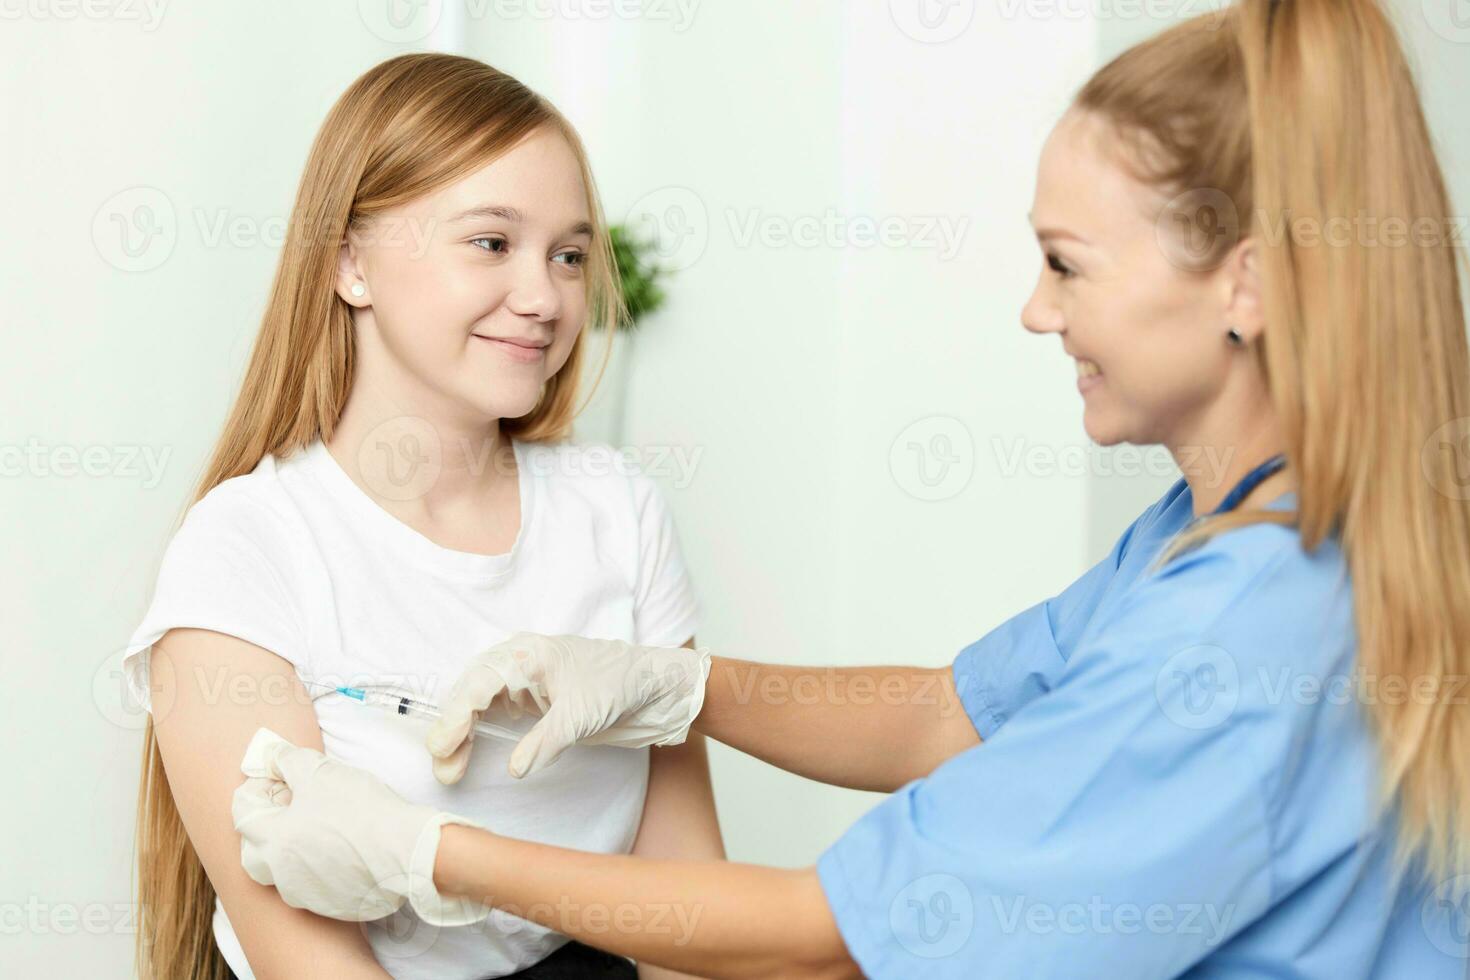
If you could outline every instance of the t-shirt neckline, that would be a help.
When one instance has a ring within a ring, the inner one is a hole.
[[[492,584],[510,573],[527,539],[537,512],[533,480],[524,444],[511,437],[517,466],[520,524],[514,543],[508,552],[490,555],[455,550],[439,544],[394,516],[355,483],[332,455],[322,439],[318,438],[305,449],[304,457],[309,470],[332,498],[348,509],[369,533],[379,535],[385,547],[440,577],[470,584]]]

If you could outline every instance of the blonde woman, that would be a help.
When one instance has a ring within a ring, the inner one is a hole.
[[[461,825],[444,828],[432,873],[439,894],[525,908],[566,896],[579,905],[667,902],[702,913],[692,936],[572,929],[590,943],[647,961],[729,977],[1062,978],[1276,977],[1459,980],[1467,974],[1470,874],[1470,506],[1456,455],[1470,419],[1470,355],[1445,188],[1400,44],[1376,0],[1242,0],[1221,15],[1190,21],[1121,55],[1086,84],[1042,151],[1031,217],[1044,254],[1040,280],[1020,319],[1077,360],[1085,428],[1099,443],[1163,443],[1185,476],[1131,525],[1110,556],[1076,583],[978,640],[945,669],[852,668],[841,679],[889,696],[812,705],[741,692],[823,688],[825,672],[728,660],[699,652],[576,637],[518,637],[476,659],[428,744],[436,754],[458,754],[473,713],[503,700],[551,702],[516,762],[528,781],[556,771],[581,740],[678,738],[688,729],[669,697],[696,713],[692,729],[813,779],[892,792],[806,870],[586,854]],[[244,865],[295,903],[332,907],[371,888],[365,862],[397,867],[432,816],[407,809],[368,774],[260,734],[258,772],[237,791]],[[1220,481],[1190,462],[1205,453],[1228,462]],[[627,674],[703,684],[626,684]],[[403,816],[393,834],[374,821]]]
[[[151,606],[132,640],[125,663],[140,700],[150,704],[139,826],[140,976],[168,980],[293,976],[446,978],[673,975],[611,956],[517,917],[477,918],[450,902],[420,921],[411,910],[360,928],[293,908],[242,870],[229,807],[242,750],[260,725],[375,772],[405,797],[521,837],[594,851],[668,857],[723,857],[703,746],[696,740],[651,752],[587,746],[551,778],[517,783],[504,772],[510,744],[491,740],[430,773],[422,723],[378,713],[333,689],[387,687],[431,701],[441,697],[472,656],[521,629],[569,631],[656,645],[692,642],[697,609],[669,513],[652,481],[607,448],[566,445],[589,324],[610,328],[621,310],[609,243],[584,151],[570,125],[545,101],[505,74],[470,59],[423,53],[388,60],[355,81],[330,112],[309,154],[261,331],[238,397],[189,512],[166,551]]]

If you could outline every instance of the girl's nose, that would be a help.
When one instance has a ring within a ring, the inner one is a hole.
[[[538,259],[534,261],[535,269],[529,267],[532,263],[526,263],[527,267],[518,273],[507,301],[507,307],[518,315],[531,317],[542,323],[555,319],[560,309],[560,297],[542,261]]]

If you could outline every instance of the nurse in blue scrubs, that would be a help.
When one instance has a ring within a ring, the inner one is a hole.
[[[368,887],[416,910],[453,898],[520,915],[639,963],[644,975],[987,978],[1176,977],[1466,978],[1470,957],[1470,733],[1463,680],[1470,672],[1470,490],[1463,470],[1470,374],[1454,250],[1427,234],[1393,247],[1347,219],[1453,215],[1399,43],[1375,0],[1246,0],[1134,47],[1090,80],[1044,146],[1031,217],[1043,254],[1040,280],[1020,319],[1076,360],[1086,431],[1098,442],[1167,445],[1184,476],[1130,525],[1107,557],[1071,586],[993,629],[944,667],[805,668],[732,660],[706,650],[645,648],[591,638],[518,636],[468,665],[428,743],[445,783],[465,773],[474,713],[505,701],[545,713],[511,758],[512,774],[533,779],[577,741],[641,748],[711,737],[785,769],[833,784],[891,793],[804,870],[575,852],[451,823],[396,798],[369,775],[284,743],[236,796],[243,864],[292,904],[344,917]],[[395,899],[381,868],[420,876]]]

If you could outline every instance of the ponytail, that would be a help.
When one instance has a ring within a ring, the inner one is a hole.
[[[1299,489],[1297,513],[1235,512],[1203,522],[1170,550],[1172,555],[1211,535],[1246,524],[1294,519],[1307,551],[1333,536],[1340,540],[1351,576],[1358,638],[1357,687],[1381,753],[1380,809],[1397,808],[1396,866],[1401,872],[1417,859],[1427,884],[1470,871],[1470,710],[1464,685],[1470,669],[1470,486],[1458,472],[1456,454],[1470,434],[1470,357],[1449,197],[1402,45],[1378,0],[1242,0],[1229,10],[1191,20],[1121,55],[1086,85],[1076,100],[1159,152],[1140,175],[1174,194],[1199,189],[1220,191],[1236,206],[1240,232],[1258,242],[1266,328],[1257,350]]]

